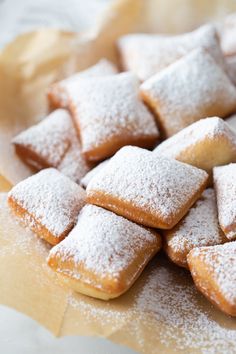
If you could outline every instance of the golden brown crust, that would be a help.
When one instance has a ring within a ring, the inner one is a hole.
[[[140,254],[136,262],[132,264],[118,280],[114,280],[108,277],[97,278],[92,272],[88,272],[83,266],[77,267],[76,271],[80,275],[80,279],[77,279],[70,274],[63,272],[63,269],[71,270],[71,274],[73,272],[76,266],[72,261],[65,261],[56,257],[52,257],[52,256],[48,258],[48,264],[52,269],[58,273],[60,280],[68,285],[72,289],[76,291],[85,295],[104,300],[107,300],[119,297],[119,296],[128,291],[138,278],[149,261],[157,252],[161,247],[161,238],[157,236],[157,243],[156,248],[150,249],[147,248],[143,254]],[[93,284],[94,283],[98,285],[93,285],[86,282],[88,278],[93,280]],[[129,282],[126,280],[130,279],[130,274],[132,274],[132,278]],[[137,272],[133,271],[138,268]],[[142,267],[140,267],[140,263],[142,263]],[[136,272],[133,277],[133,273]]]
[[[33,169],[37,171],[41,170],[41,169],[50,167],[50,164],[32,149],[28,146],[24,146],[23,144],[20,144],[13,142],[13,146],[14,144],[16,154],[20,157],[23,162]]]
[[[124,146],[127,145],[132,145],[137,146],[143,148],[151,149],[156,145],[157,141],[157,136],[155,135],[147,137],[141,137],[141,136],[137,139],[131,136],[123,134],[122,137],[112,137],[112,139],[108,139],[106,143],[102,144],[98,147],[94,147],[93,149],[89,150],[82,149],[82,152],[86,159],[86,160],[91,161],[97,162],[110,157],[114,155],[114,153]]]
[[[69,227],[59,236],[55,236],[32,215],[26,210],[19,205],[16,200],[14,200],[11,196],[9,197],[8,198],[8,204],[10,207],[12,211],[19,219],[22,225],[28,227],[38,236],[46,241],[52,245],[55,245],[62,241],[72,228],[73,224]]]
[[[182,218],[187,212],[194,203],[201,195],[207,185],[207,179],[202,184],[200,188],[195,192],[187,204],[183,205],[181,209],[177,211],[175,215],[172,215],[167,218],[163,219],[163,216],[159,215],[157,211],[152,214],[144,209],[133,205],[125,200],[118,199],[118,198],[110,194],[104,193],[98,190],[91,190],[87,191],[87,195],[86,200],[89,203],[104,207],[135,222],[149,227],[165,229],[170,229],[176,225]]]
[[[74,290],[90,296],[106,300],[120,296],[129,289],[138,277],[150,259],[158,252],[161,247],[161,236],[154,231],[145,228],[102,208],[92,205],[86,205],[81,211],[78,219],[78,223],[65,240],[51,250],[48,259],[48,263],[51,268],[63,277],[66,283]]]
[[[214,277],[212,270],[207,263],[204,262],[198,255],[202,253],[196,254],[194,249],[188,254],[187,259],[188,265],[195,284],[197,288],[211,303],[217,307],[227,315],[236,316],[236,304],[230,303],[224,295],[222,291]]]
[[[169,66],[160,73],[155,75],[143,83],[140,88],[141,94],[144,101],[156,114],[156,118],[161,127],[164,132],[166,137],[172,136],[186,127],[202,118],[215,116],[224,117],[235,111],[236,105],[236,91],[234,86],[224,71],[205,50],[198,48]]]

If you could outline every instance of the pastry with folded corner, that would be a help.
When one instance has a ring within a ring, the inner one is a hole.
[[[186,214],[189,209],[200,196],[206,186],[208,178],[208,174],[204,171],[192,166],[161,156],[157,156],[152,152],[136,147],[129,146],[124,147],[113,156],[108,163],[89,183],[86,190],[87,194],[87,202],[101,206],[140,224],[151,227],[165,229],[170,229],[177,224],[180,219]]]
[[[61,81],[55,83],[50,86],[47,92],[49,102],[51,107],[58,108],[69,108],[70,104],[70,101],[77,98],[77,89],[81,79],[88,77],[95,77],[112,75],[117,73],[117,69],[116,69],[115,65],[106,59],[102,59],[94,65],[85,70],[79,72]]]
[[[147,229],[109,211],[93,205],[86,205],[81,211],[79,215],[77,224],[65,240],[51,250],[48,259],[48,263],[51,268],[63,276],[64,281],[74,290],[87,295],[105,300],[111,299],[119,296],[129,289],[141,273],[148,262],[159,250],[161,246],[161,238],[155,231]]]
[[[80,84],[77,90],[78,96],[78,100],[75,104],[72,110],[72,114],[78,131],[79,131],[83,154],[88,161],[99,161],[111,156],[123,146],[130,144],[148,148],[152,148],[157,141],[159,134],[154,118],[140,99],[139,96],[139,82],[135,75],[131,73],[123,73],[105,77],[84,79]]]
[[[223,245],[208,247],[194,248],[189,254],[187,258],[189,267],[194,281],[197,288],[201,292],[215,305],[222,311],[227,314],[232,316],[236,316],[236,242],[230,242]]]
[[[236,239],[236,186],[236,163],[233,163],[225,166],[215,167],[213,170],[213,175],[214,185],[216,192],[218,211],[219,222],[221,227],[227,238],[227,239],[232,240]]]
[[[225,117],[236,110],[236,88],[222,68],[216,62],[209,53],[203,49],[199,48],[172,64],[161,72],[155,75],[146,81],[141,85],[141,95],[143,99],[156,115],[156,118],[165,136],[169,137],[175,134],[189,125],[203,118],[212,116]]]
[[[12,188],[8,195],[8,203],[13,213],[24,226],[28,227],[41,238],[53,245],[58,243],[65,238],[73,227],[77,220],[78,213],[85,203],[85,192],[81,187],[58,171],[53,168],[45,169],[30,177],[22,181]]]
[[[137,75],[141,81],[144,81],[167,67],[174,62],[198,47],[202,47],[209,52],[218,63],[220,65],[224,66],[224,61],[216,28],[212,24],[207,24],[191,32],[177,35],[136,34],[130,34],[122,36],[117,42],[118,49],[121,59],[121,63],[124,70],[131,71]]]
[[[228,163],[236,161],[236,134],[225,121],[217,117],[213,117],[202,119],[192,124],[158,145],[154,152],[158,155],[163,155],[167,157],[174,158],[178,160],[192,165],[205,170],[211,175],[213,167],[220,165],[224,165]]]
[[[80,180],[90,169],[91,167],[85,160],[82,154],[80,144],[70,115],[65,109],[57,109],[39,123],[23,131],[12,140],[17,155],[29,166],[37,170],[50,167],[54,167],[58,169],[78,184]]]
[[[212,246],[224,243],[227,239],[220,228],[218,220],[216,201],[215,194],[213,189],[207,189],[197,201],[189,211],[187,215],[171,230],[163,231],[163,235],[165,240],[165,250],[170,259],[175,263],[180,266],[188,268],[187,261],[187,255],[193,248],[205,246]]]

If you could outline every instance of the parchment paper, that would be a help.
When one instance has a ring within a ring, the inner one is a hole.
[[[49,249],[48,245],[17,224],[7,208],[5,192],[14,184],[32,173],[14,154],[10,144],[11,137],[28,126],[41,119],[48,111],[45,95],[45,91],[49,84],[74,72],[92,65],[101,57],[106,57],[116,62],[117,58],[114,43],[117,37],[131,31],[145,31],[176,32],[187,31],[209,20],[218,20],[231,11],[236,10],[236,1],[162,0],[119,0],[107,12],[99,22],[89,33],[78,34],[61,32],[60,30],[43,30],[23,35],[7,46],[0,55],[0,285],[0,303],[14,308],[32,317],[56,335],[90,335],[103,336],[119,343],[124,344],[140,352],[149,354],[160,353],[236,353],[236,320],[224,315],[211,306],[195,289],[189,273],[169,263],[163,255],[158,255],[148,266],[140,278],[128,293],[118,299],[108,302],[93,299],[77,294],[62,286],[57,276],[47,266],[45,262]]]

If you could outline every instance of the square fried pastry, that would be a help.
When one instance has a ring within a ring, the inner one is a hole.
[[[129,70],[135,73],[139,78],[142,81],[146,80],[171,64],[194,49],[201,47],[205,48],[214,58],[220,65],[223,65],[223,54],[222,54],[218,37],[215,27],[212,25],[208,24],[188,33],[177,35],[166,35],[144,34],[129,34],[122,37],[118,40],[118,48],[124,70]]]
[[[47,117],[37,124],[23,131],[12,140],[17,155],[28,165],[37,170],[50,167],[54,167],[59,169],[63,173],[69,177],[74,181],[78,183],[83,176],[89,171],[91,167],[89,163],[87,163],[81,152],[81,148],[73,122],[69,113],[63,109],[57,109]]]
[[[99,62],[85,70],[79,72],[61,81],[55,83],[50,86],[47,92],[48,97],[49,101],[51,107],[60,108],[69,108],[70,101],[77,97],[77,89],[81,79],[88,77],[95,77],[112,75],[117,73],[117,68],[111,62],[106,59],[101,59]]]
[[[163,234],[165,242],[165,251],[171,260],[178,265],[183,267],[188,268],[187,261],[187,255],[193,248],[205,246],[211,246],[221,244],[227,241],[227,239],[224,234],[219,225],[217,212],[216,199],[214,190],[210,188],[205,190],[202,195],[193,206],[182,220],[171,230],[163,231]]]
[[[236,163],[235,163],[224,166],[216,167],[213,170],[213,175],[214,185],[216,192],[218,211],[219,222],[222,229],[228,239],[232,240],[236,239],[236,177]]]
[[[192,165],[205,170],[211,175],[214,166],[227,164],[231,162],[236,162],[236,134],[225,121],[217,117],[208,118],[202,119],[192,124],[158,145],[154,151],[158,156],[160,154],[169,157],[174,158],[178,160]]]
[[[136,147],[128,146],[123,148],[112,157],[109,162],[89,183],[87,187],[87,202],[104,207],[135,222],[151,227],[165,229],[171,229],[184,216],[195,201],[199,198],[207,183],[208,178],[208,174],[204,171],[192,166],[161,156],[157,156],[152,152]]]
[[[79,211],[85,205],[85,192],[81,187],[58,171],[53,168],[45,169],[30,177],[22,181],[12,188],[8,195],[8,203],[12,211],[24,226],[28,227],[41,238],[54,245],[60,242],[70,231],[76,222]]]
[[[73,123],[69,114],[65,109],[58,109],[50,114],[44,119],[37,124],[30,127],[13,138],[12,142],[15,148],[17,155],[28,165],[38,170],[49,167],[57,167],[71,145],[71,137],[73,130]]]
[[[228,242],[227,244],[207,247],[196,248],[191,251],[187,257],[190,270],[197,289],[201,292],[215,305],[222,311],[232,316],[236,316],[236,242]]]
[[[79,215],[77,224],[65,240],[51,250],[48,259],[48,263],[51,268],[64,276],[64,279],[71,288],[81,293],[97,298],[105,300],[117,297],[128,290],[138,277],[148,262],[159,250],[161,246],[161,239],[159,235],[152,230],[147,229],[109,211],[93,205],[86,205],[82,210]]]
[[[107,77],[84,79],[79,86],[77,91],[78,95],[78,100],[75,104],[73,110],[73,116],[79,132],[82,146],[82,151],[88,161],[99,161],[111,156],[123,146],[129,144],[149,148],[153,147],[159,136],[159,133],[153,116],[139,98],[139,86],[138,79],[131,73],[123,73]]]
[[[155,75],[141,85],[141,94],[144,100],[156,114],[156,117],[165,136],[169,137],[201,118],[215,116],[224,117],[236,110],[236,89],[224,71],[204,49],[199,48],[182,58],[159,73]]]

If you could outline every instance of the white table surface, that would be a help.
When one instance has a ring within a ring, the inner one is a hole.
[[[11,40],[18,34],[41,27],[51,27],[77,31],[83,30],[94,24],[95,19],[107,5],[110,0],[40,0],[36,1],[28,0],[0,0],[0,21],[1,25],[0,40],[0,47],[2,47]],[[0,354],[76,354],[135,354],[132,350],[122,347],[100,338],[84,337],[72,337],[56,338],[44,328],[26,316],[4,306],[0,306]]]

